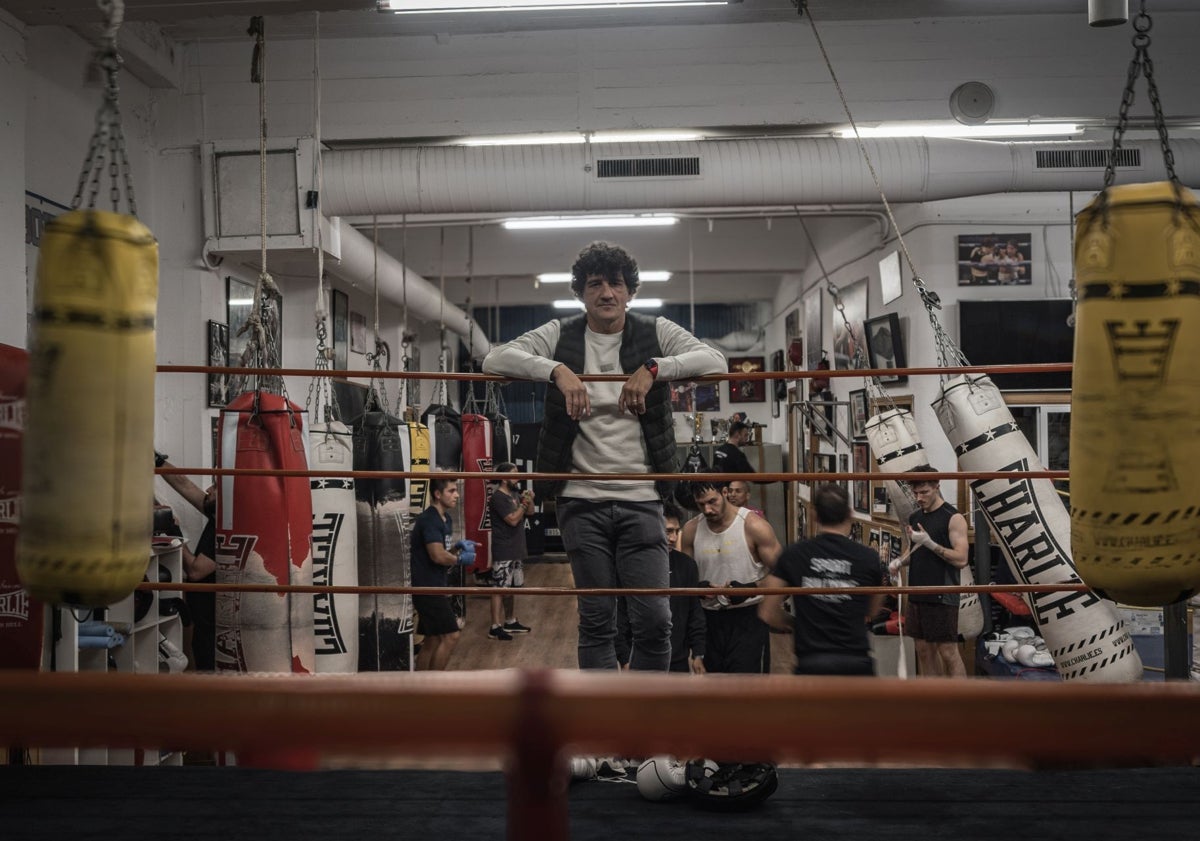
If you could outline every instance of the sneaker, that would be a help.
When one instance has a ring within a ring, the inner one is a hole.
[[[523,634],[531,632],[531,628],[520,623],[516,620],[511,620],[504,623],[503,630],[511,634]]]
[[[502,627],[492,627],[488,633],[489,639],[500,641],[511,641],[514,637]]]

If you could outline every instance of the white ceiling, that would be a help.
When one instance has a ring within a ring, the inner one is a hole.
[[[124,0],[126,20],[155,22],[177,41],[244,38],[248,16],[267,15],[271,37],[309,37],[312,27],[307,13],[322,11],[322,30],[328,37],[361,37],[424,32],[491,32],[537,29],[712,23],[716,24],[760,22],[796,17],[797,12],[794,0],[747,0],[727,6],[689,9],[601,10],[570,12],[410,16],[377,13],[374,0]],[[942,17],[1032,15],[1076,13],[1085,18],[1088,0],[809,0],[808,6],[815,21],[936,19]],[[25,23],[75,25],[104,20],[94,0],[2,0],[0,6]],[[1195,10],[1195,0],[1154,0],[1152,12]]]

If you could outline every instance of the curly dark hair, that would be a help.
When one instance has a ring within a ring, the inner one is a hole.
[[[571,289],[577,297],[582,297],[587,277],[593,275],[600,275],[611,281],[623,279],[631,297],[636,293],[640,283],[637,262],[626,250],[619,246],[598,241],[590,244],[581,251],[572,267]]]

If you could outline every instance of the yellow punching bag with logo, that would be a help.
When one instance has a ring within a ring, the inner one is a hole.
[[[1089,586],[1111,599],[1131,605],[1159,606],[1185,599],[1200,590],[1200,209],[1192,192],[1167,182],[1112,187],[1078,215],[1076,243],[1077,306],[1070,443],[1072,548],[1078,572]]]
[[[43,601],[89,607],[111,604],[129,595],[146,574],[152,532],[155,345],[158,268],[157,244],[150,230],[132,216],[98,210],[75,210],[56,217],[48,226],[41,243],[34,308],[28,393],[28,424],[24,440],[24,501],[18,547],[18,576],[31,595]]]

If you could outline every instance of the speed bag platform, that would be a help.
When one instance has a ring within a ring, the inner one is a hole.
[[[1081,582],[1070,557],[1069,517],[1053,484],[1049,479],[976,479],[969,483],[1017,582],[1024,584],[1061,584]],[[1062,679],[1104,682],[1131,682],[1141,680],[1143,668],[1129,633],[1111,605],[1090,591],[1028,593],[1034,617]],[[959,375],[942,384],[942,396],[932,406],[957,455],[962,471],[996,472],[1045,470],[1019,427],[998,389],[986,375]]]
[[[1159,606],[1187,599],[1200,589],[1200,207],[1191,191],[1164,182],[1110,187],[1078,215],[1075,249],[1078,298],[1076,317],[1070,440],[1072,545],[1080,574],[1090,586],[1108,597],[1129,605]]]
[[[216,579],[218,584],[312,585],[311,545],[313,516],[310,483],[307,476],[269,476],[240,474],[219,477],[216,537]],[[216,595],[216,671],[221,672],[314,672],[315,662],[312,595],[218,591]],[[218,462],[222,468],[308,470],[307,445],[302,410],[280,395],[264,392],[246,392],[233,399],[219,415]]]

